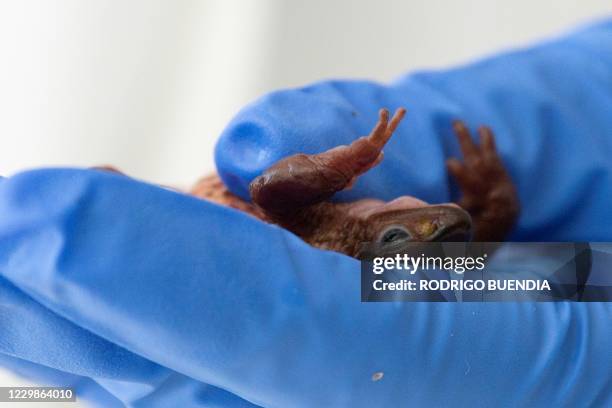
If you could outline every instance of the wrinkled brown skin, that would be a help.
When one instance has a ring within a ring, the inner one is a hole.
[[[493,132],[489,127],[483,126],[478,129],[480,144],[475,144],[470,135],[469,131],[463,122],[457,121],[452,125],[456,134],[464,157],[463,163],[456,159],[452,158],[447,161],[447,168],[462,190],[462,196],[458,204],[469,212],[475,226],[474,242],[502,242],[513,228],[520,212],[520,204],[516,189],[497,152]]]
[[[314,155],[298,154],[284,158],[266,170],[250,184],[251,204],[230,193],[216,174],[203,178],[195,185],[190,194],[244,211],[265,221],[277,224],[291,231],[313,246],[336,251],[359,258],[362,242],[380,242],[384,239],[391,239],[399,231],[408,235],[410,241],[468,241],[471,237],[478,242],[502,242],[515,224],[519,211],[519,203],[516,190],[497,153],[492,132],[486,127],[479,128],[480,144],[474,143],[465,125],[458,121],[453,124],[464,158],[463,163],[456,159],[449,159],[446,166],[462,190],[462,196],[457,205],[449,204],[432,205],[407,197],[388,203],[372,199],[360,200],[349,203],[334,203],[329,201],[335,193],[351,186],[359,176],[378,164],[383,158],[382,150],[403,118],[405,110],[400,108],[389,122],[389,112],[383,109],[375,126],[370,135],[359,138],[347,146],[341,146]],[[117,171],[108,167],[104,170]]]

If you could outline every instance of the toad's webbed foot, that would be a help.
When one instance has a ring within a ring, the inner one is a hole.
[[[382,160],[382,150],[399,124],[405,114],[405,109],[399,108],[389,122],[389,112],[385,109],[380,109],[378,122],[370,134],[356,140],[349,145],[336,147],[322,153],[313,155],[297,154],[286,158],[276,163],[250,184],[250,194],[254,203],[273,219],[280,221],[286,220],[305,208],[327,200],[335,193],[351,186],[357,177],[376,165]]]
[[[458,204],[470,213],[474,226],[474,241],[487,242],[503,241],[515,225],[520,209],[520,205],[516,189],[497,152],[492,131],[487,127],[482,127],[478,129],[480,144],[475,144],[471,138],[469,131],[463,122],[456,121],[453,126],[459,142],[464,159],[463,163],[453,158],[447,161],[448,170],[456,180],[462,191],[462,196]]]

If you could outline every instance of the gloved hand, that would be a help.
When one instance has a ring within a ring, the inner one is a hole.
[[[611,404],[612,352],[609,327],[612,305],[601,303],[500,303],[476,304],[394,303],[360,304],[359,262],[345,256],[312,248],[290,233],[236,211],[113,174],[94,171],[57,169],[25,172],[0,182],[0,363],[46,383],[75,385],[78,395],[90,396],[104,405],[165,406],[382,406],[603,406]],[[449,187],[442,160],[456,151],[450,135],[450,120],[458,116],[473,125],[487,123],[496,131],[500,149],[520,190],[524,211],[514,238],[541,240],[611,239],[612,163],[607,159],[612,129],[612,26],[609,22],[530,50],[509,54],[456,70],[408,76],[389,86],[363,82],[323,82],[310,87],[271,94],[242,111],[223,134],[215,153],[221,176],[234,191],[245,196],[247,183],[267,166],[288,153],[321,151],[367,132],[379,107],[408,106],[409,116],[385,151],[386,159],[340,198],[372,196],[387,199],[407,193],[429,201],[448,201]]]
[[[450,124],[455,119],[463,119],[474,128],[485,123],[495,131],[497,146],[519,189],[523,213],[512,240],[535,241],[610,240],[612,225],[609,201],[612,196],[612,116],[612,21],[528,50],[506,54],[453,70],[440,72],[423,72],[402,77],[390,85],[364,81],[325,81],[301,89],[275,92],[248,106],[232,121],[217,145],[216,158],[221,177],[234,192],[247,199],[247,184],[265,169],[284,156],[298,152],[313,153],[353,141],[356,135],[368,134],[379,108],[405,106],[408,110],[407,116],[385,149],[385,158],[379,166],[360,177],[353,189],[339,194],[341,200],[371,197],[390,199],[403,195],[414,195],[428,202],[446,202],[455,197],[457,189],[450,185],[444,161],[447,157],[461,157]]]

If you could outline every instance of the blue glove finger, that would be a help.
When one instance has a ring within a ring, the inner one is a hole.
[[[23,360],[0,353],[0,366],[8,369],[19,376],[44,386],[69,387],[73,389],[76,395],[77,401],[85,400],[98,406],[107,408],[124,407],[125,403],[116,398],[110,393],[104,389],[91,378],[83,377]]]
[[[54,312],[118,346],[192,378],[229,391],[258,405],[267,406],[425,406],[607,405],[611,403],[612,358],[608,323],[612,315],[611,304],[494,304],[360,303],[359,264],[349,257],[312,248],[289,233],[241,213],[115,175],[75,170],[42,170],[20,174],[0,184],[0,272],[14,284]]]
[[[111,380],[122,380],[136,384],[141,383],[145,389],[144,394],[150,391],[156,383],[163,381],[167,375],[166,369],[109,342],[54,314],[30,298],[5,279],[0,277],[0,324],[1,330],[0,353],[10,356],[14,356],[27,361],[84,377],[93,377]]]
[[[612,213],[608,210],[612,195],[612,114],[612,20],[530,49],[503,55],[457,69],[408,75],[389,85],[365,81],[324,81],[306,87],[271,93],[243,109],[224,131],[216,147],[216,162],[220,175],[232,191],[248,199],[248,183],[265,169],[284,156],[300,152],[310,153],[319,152],[341,144],[348,144],[358,136],[367,134],[376,121],[378,108],[405,106],[409,113],[385,149],[385,158],[380,165],[360,178],[353,189],[339,194],[341,200],[369,197],[376,197],[388,200],[403,195],[413,195],[430,202],[446,202],[457,197],[457,191],[449,182],[444,161],[451,156],[460,157],[458,145],[451,131],[451,122],[455,119],[465,120],[473,129],[482,124],[490,125],[495,132],[497,146],[518,188],[523,210],[512,239],[530,241],[612,240]]]
[[[253,406],[227,392],[178,374],[130,352],[89,332],[48,310],[30,298],[5,279],[0,276],[0,365],[5,367],[33,381],[50,386],[73,387],[79,399],[92,400],[104,407],[129,405],[146,407],[169,406],[162,403],[171,399],[178,405],[189,398],[189,406]]]
[[[223,390],[197,381],[177,373],[172,373],[148,393],[137,397],[134,391],[143,388],[138,384],[131,384],[127,382],[123,384],[114,383],[98,378],[94,379],[76,375],[5,355],[0,353],[0,365],[29,380],[45,386],[68,387],[72,388],[78,401],[84,400],[97,406],[107,408],[122,407],[163,408],[174,406],[217,408],[227,407],[246,408],[256,408],[256,406]],[[100,365],[106,364],[101,360]],[[72,363],[78,363],[77,359]]]

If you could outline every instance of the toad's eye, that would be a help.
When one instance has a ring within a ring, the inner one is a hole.
[[[389,228],[381,234],[379,241],[381,243],[394,243],[392,242],[411,240],[412,236],[409,231],[402,227],[394,226]]]

